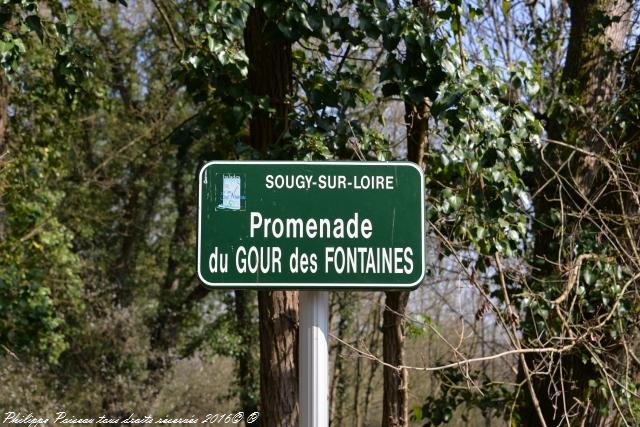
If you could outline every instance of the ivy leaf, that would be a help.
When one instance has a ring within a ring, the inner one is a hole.
[[[511,157],[517,164],[518,161],[519,163],[522,158],[521,154],[517,147],[512,146],[508,148],[508,151]]]
[[[41,42],[43,41],[44,37],[42,25],[40,18],[38,15],[29,15],[25,20],[26,25],[33,31],[36,33]]]
[[[460,196],[456,195],[453,195],[448,198],[448,199],[450,206],[455,210],[459,209],[461,207],[463,200]]]
[[[583,270],[583,278],[586,284],[589,285],[593,284],[595,280],[595,277],[591,269],[587,268]]]
[[[536,81],[532,81],[527,83],[527,91],[530,96],[533,96],[537,94],[540,90],[540,86]]]

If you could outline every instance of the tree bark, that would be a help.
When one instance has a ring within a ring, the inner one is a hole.
[[[565,93],[576,97],[584,107],[588,121],[583,116],[568,124],[576,133],[576,143],[591,152],[598,154],[607,154],[604,140],[596,131],[603,127],[607,118],[601,111],[612,101],[617,87],[617,62],[624,47],[624,43],[630,29],[631,3],[627,0],[573,0],[569,2],[571,13],[571,24],[567,56],[563,70],[562,81],[565,85]],[[601,166],[593,156],[579,156],[574,167],[570,168],[579,189],[586,195],[592,191],[597,180]],[[604,31],[598,31],[596,24],[601,16],[620,20],[605,27]],[[553,129],[554,137],[560,139],[559,129]]]
[[[292,52],[290,43],[273,37],[269,38],[264,30],[267,24],[267,19],[258,2],[249,15],[245,30],[245,50],[249,60],[249,83],[252,94],[258,97],[267,97],[270,106],[275,109],[275,113],[271,114],[255,106],[250,124],[250,134],[252,146],[266,156],[270,147],[274,147],[282,142],[282,137],[288,127],[288,116],[290,109],[288,97],[291,93],[292,85]]]
[[[298,291],[258,291],[260,344],[261,418],[263,426],[296,426],[298,422],[298,374],[297,370],[298,352]],[[270,149],[280,144],[287,129],[290,106],[288,100],[292,86],[292,66],[291,43],[276,36],[270,37],[265,31],[268,21],[261,7],[261,2],[257,2],[256,6],[250,11],[245,29],[245,50],[249,59],[249,83],[252,94],[258,97],[268,97],[269,103],[275,110],[274,115],[255,107],[251,118],[250,129],[251,145],[265,157],[269,156]]]
[[[616,68],[606,56],[607,47],[613,54],[620,54],[624,47],[624,41],[629,32],[630,24],[629,16],[631,11],[631,3],[627,0],[569,0],[571,13],[569,42],[565,64],[562,76],[562,81],[570,86],[570,90],[584,101],[587,111],[593,111],[600,102],[611,100],[615,86]],[[620,20],[610,23],[601,33],[597,30],[596,25],[599,14]]]
[[[261,422],[263,426],[271,427],[282,426],[298,426],[299,407],[298,402],[298,374],[297,370],[298,354],[298,292],[286,291],[258,291],[260,347]]]
[[[425,151],[427,146],[429,109],[426,102],[416,105],[406,100],[405,105],[405,120],[407,128],[407,159],[417,164],[424,170],[424,161]]]

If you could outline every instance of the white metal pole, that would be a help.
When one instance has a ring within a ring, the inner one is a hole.
[[[329,423],[328,388],[329,373],[328,346],[328,291],[300,291],[299,296],[300,329],[299,344],[299,385],[300,407],[300,427],[328,427]]]

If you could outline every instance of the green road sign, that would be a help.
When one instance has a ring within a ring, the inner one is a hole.
[[[424,181],[422,172],[415,164],[407,162],[343,162],[215,161],[206,164],[199,173],[199,196],[197,267],[199,279],[207,286],[223,288],[360,288],[409,289],[419,285],[424,275]]]

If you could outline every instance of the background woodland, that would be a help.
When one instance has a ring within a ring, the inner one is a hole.
[[[0,410],[53,415],[60,409],[78,416],[203,416],[207,413],[260,410],[262,426],[297,426],[297,291],[207,291],[195,276],[196,175],[208,159],[379,160],[409,159],[426,170],[427,274],[421,287],[413,292],[330,292],[331,425],[336,426],[635,426],[640,425],[640,65],[639,0],[420,0],[208,1],[0,0]]]

